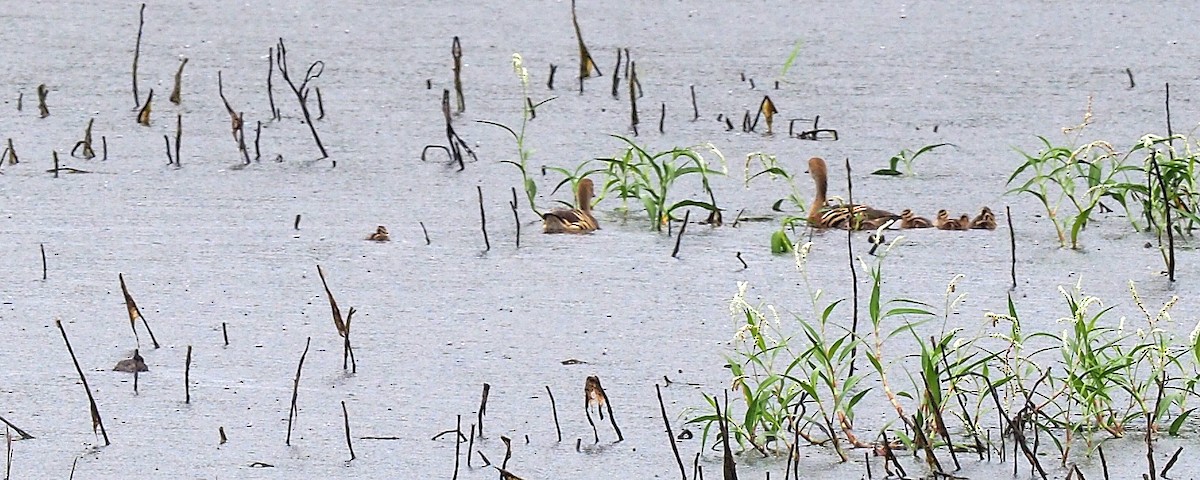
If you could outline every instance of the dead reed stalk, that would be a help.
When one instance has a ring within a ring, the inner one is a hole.
[[[140,318],[145,328],[148,332],[150,336],[155,349],[159,348],[159,344],[149,326],[147,321],[141,313],[134,300],[128,290],[125,282],[123,278],[123,273],[119,273],[119,280],[127,309],[130,319],[130,324],[134,334],[138,346],[140,349],[140,340],[136,328],[136,320]]]
[[[143,32],[144,22],[144,12],[147,4],[142,3],[139,12],[139,18],[138,31],[135,46],[135,52],[132,64],[132,70],[131,74],[132,80],[132,90],[135,101],[135,106],[141,105],[137,82],[138,62],[140,55],[140,46]]]
[[[426,160],[428,150],[433,149],[440,149],[446,152],[452,163],[458,163],[460,172],[465,169],[465,163],[464,152],[468,155],[475,161],[477,161],[477,157],[467,144],[455,131],[452,124],[452,119],[450,109],[449,90],[444,89],[442,97],[441,106],[446,126],[447,146],[437,145],[428,145],[423,148],[421,155],[422,162]]]
[[[679,468],[681,473],[682,480],[687,480],[686,471],[680,455],[673,431],[665,409],[660,387],[656,382],[655,387],[658,401],[660,405],[660,412],[663,420],[666,433],[668,437]]]
[[[346,441],[351,458],[350,457],[350,462],[357,458],[352,447],[350,423],[349,422],[348,413],[345,400],[344,399],[341,403],[344,416],[344,428]]]
[[[298,85],[292,80],[288,68],[284,40],[280,37],[276,49],[276,64],[282,76],[296,96],[306,123],[321,153],[323,159],[329,156],[319,137],[307,106],[307,99],[309,90],[308,83],[320,77],[324,69],[324,62],[319,60],[312,63],[307,70],[303,79]]]
[[[462,68],[462,49],[459,36],[454,36],[452,43],[453,71],[454,75],[454,85],[456,96],[457,113],[461,113],[465,112],[465,103],[461,76]]]
[[[169,98],[169,101],[177,105],[181,104],[181,91],[182,75],[184,68],[188,62],[188,58],[182,56],[181,62],[174,77],[174,84],[172,92]]]
[[[192,346],[188,344],[186,352],[184,384],[185,382],[185,404],[190,404],[190,368],[192,361]]]
[[[344,340],[343,344],[344,348],[343,357],[343,369],[351,368],[352,373],[356,373],[356,363],[350,342],[351,322],[353,313],[356,311],[352,306],[344,320],[326,280],[326,278],[320,265],[317,265],[318,273],[323,285],[328,301],[330,305],[332,318],[337,332]]]
[[[551,402],[552,414],[555,424],[557,436],[557,441],[561,443],[562,439],[562,434],[561,429],[558,418],[557,411],[556,403],[553,394],[548,384],[545,387],[548,394]]]
[[[56,318],[55,323],[61,333],[75,367],[83,385],[89,401],[90,411],[94,433],[98,429],[104,440],[106,446],[111,444],[103,425],[102,418],[98,411],[98,408],[85,376],[74,353],[64,328],[61,321]]]
[[[285,445],[290,446],[290,442],[294,420],[298,413],[297,403],[298,397],[298,387],[301,376],[303,364],[309,349],[311,341],[311,337],[307,337],[305,348],[300,358],[293,384],[293,394],[291,400],[288,419],[287,432],[287,436],[285,441]]]
[[[612,408],[611,403],[597,376],[590,376],[586,379],[585,386],[585,412],[589,421],[592,425],[595,433],[595,426],[590,414],[590,407],[595,406],[602,421],[604,418],[604,411],[599,410],[602,405],[605,408],[609,416],[610,422],[618,438],[618,442],[623,441],[623,436],[615,421]],[[595,440],[598,442],[598,433]]]
[[[591,72],[595,72],[597,76],[603,76],[589,52],[582,37],[581,30],[577,17],[575,0],[572,0],[571,7],[571,11],[572,23],[576,34],[580,58],[579,77],[580,93],[582,94],[584,90],[584,79],[591,77]]]
[[[150,126],[151,104],[154,92],[155,90],[151,89],[145,102],[142,106],[137,116],[137,122],[143,126]]]
[[[477,413],[477,417],[479,436],[480,438],[484,438],[484,426],[483,419],[486,413],[487,402],[490,390],[490,384],[485,382],[483,385],[480,406]]]
[[[38,106],[40,114],[40,118],[44,118],[50,115],[47,105],[46,101],[48,94],[48,90],[45,84],[40,84],[37,88],[38,102]]]
[[[84,138],[75,144],[70,154],[72,157],[76,157],[76,152],[82,149],[82,158],[87,159],[91,159],[96,156],[92,145],[92,130],[94,123],[94,118],[88,120],[89,121],[85,129]]]

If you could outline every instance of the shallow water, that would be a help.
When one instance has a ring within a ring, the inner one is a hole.
[[[515,249],[509,189],[521,180],[509,164],[516,150],[504,131],[472,120],[519,123],[520,86],[509,65],[512,52],[524,54],[534,100],[559,96],[540,108],[526,135],[535,165],[567,166],[620,151],[611,134],[629,134],[627,95],[609,96],[615,48],[630,47],[643,87],[641,141],[657,150],[712,141],[727,157],[730,176],[713,183],[728,222],[739,209],[760,216],[789,191],[783,182],[741,183],[746,153],[773,152],[800,175],[801,194],[811,193],[801,162],[814,154],[831,159],[834,192],[844,192],[842,158],[853,161],[855,197],[891,209],[975,211],[980,205],[1011,206],[1018,243],[1018,305],[1028,330],[1060,331],[1064,309],[1056,287],[1081,281],[1086,291],[1118,306],[1111,317],[1140,318],[1127,293],[1131,279],[1153,309],[1175,294],[1180,332],[1190,330],[1196,319],[1195,251],[1179,251],[1179,282],[1168,291],[1157,252],[1119,216],[1104,216],[1085,233],[1083,251],[1062,250],[1031,199],[1004,195],[1006,177],[1038,139],[1079,122],[1091,94],[1096,118],[1087,135],[1127,145],[1143,133],[1164,131],[1163,82],[1171,82],[1175,128],[1188,131],[1197,123],[1196,80],[1188,71],[1196,6],[1111,2],[1063,4],[1024,1],[995,6],[850,2],[732,4],[713,1],[656,3],[580,2],[583,36],[605,76],[588,81],[583,96],[572,79],[576,54],[568,2],[488,2],[452,7],[439,2],[346,2],[335,10],[308,3],[164,2],[148,5],[139,69],[141,94],[156,90],[152,127],[136,126],[129,71],[137,25],[137,3],[95,2],[65,6],[6,1],[4,7],[1,137],[13,139],[23,163],[0,168],[0,270],[6,274],[1,292],[0,413],[38,438],[14,444],[13,473],[18,478],[64,477],[78,456],[78,478],[134,477],[256,478],[451,475],[455,444],[437,432],[474,422],[482,383],[492,384],[481,450],[494,462],[504,458],[500,435],[513,437],[512,471],[525,478],[673,476],[676,468],[663,433],[652,385],[671,379],[663,394],[672,417],[729,384],[723,360],[736,327],[727,310],[738,281],[750,282],[752,296],[804,313],[807,295],[791,257],[770,255],[768,238],[777,223],[743,223],[737,229],[690,226],[678,259],[669,257],[675,239],[647,232],[645,220],[620,221],[611,198],[599,204],[604,230],[581,237],[543,236],[523,209],[521,248]],[[1002,311],[1008,290],[1008,237],[1004,229],[993,232],[909,232],[888,259],[886,294],[942,305],[947,282],[957,273],[968,297],[950,326],[982,333],[987,311]],[[282,35],[295,73],[320,58],[327,66],[319,80],[328,116],[316,125],[338,167],[319,157],[291,95],[276,74],[275,99],[285,119],[267,122],[266,51]],[[445,142],[439,90],[451,87],[451,36],[462,37],[467,110],[454,125],[481,158],[463,171],[418,158],[424,145]],[[812,142],[727,131],[715,118],[754,108],[769,93],[785,118],[813,117],[842,134],[839,142]],[[133,393],[131,376],[106,371],[134,348],[116,275],[121,272],[164,348],[141,348],[151,369]],[[844,235],[816,234],[808,265],[812,282],[832,300],[850,295]],[[618,444],[602,422],[598,447],[578,404],[585,377],[601,377],[626,440]],[[215,87],[221,70],[227,97],[249,125],[263,119],[262,162],[243,168]],[[340,346],[315,269],[321,264],[344,314],[353,305],[358,375],[342,373]],[[106,448],[88,429],[87,403],[53,320],[62,318],[114,443]],[[958,145],[920,157],[915,178],[889,179],[865,175],[899,150],[940,142]],[[862,475],[861,464],[839,465],[829,449],[808,448],[803,467],[816,476]],[[109,144],[107,162],[68,157],[90,117]],[[284,445],[292,378],[307,337],[313,337],[299,391],[299,414],[291,448]],[[183,113],[183,169],[167,168],[161,136],[173,133],[176,112]],[[187,56],[182,107],[164,103],[180,55]],[[744,457],[744,477],[782,473],[783,461]],[[483,253],[475,186],[482,186],[492,249]],[[347,403],[358,459],[348,463],[340,407]],[[981,476],[1010,471],[1012,463],[967,463],[965,474]],[[184,351],[193,345],[191,404],[183,404]],[[94,173],[50,177],[52,149],[70,166]],[[565,439],[557,444],[545,387],[554,390]],[[48,84],[51,117],[37,119],[35,86]],[[804,47],[777,91],[772,86],[797,39]],[[394,241],[381,245],[362,240],[377,224],[388,225]],[[887,410],[860,412],[864,432],[879,428]],[[688,85],[696,85],[701,120],[692,123]],[[680,444],[686,464],[699,448],[698,438]],[[554,92],[544,88],[550,63],[559,65]],[[46,246],[49,279],[42,281],[38,244]],[[666,102],[665,135],[656,131],[659,103]],[[701,461],[712,476],[721,466],[713,452]],[[1141,473],[1141,451],[1119,467]],[[495,475],[463,466],[465,479]],[[1200,469],[1185,455],[1176,471]],[[538,177],[544,195],[559,180]],[[217,445],[217,427],[224,427],[230,443]],[[223,346],[221,324],[227,324],[231,345]]]

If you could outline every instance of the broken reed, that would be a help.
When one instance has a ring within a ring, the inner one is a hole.
[[[686,470],[682,461],[671,425],[665,409],[665,405],[663,399],[660,386],[656,382],[655,388],[660,408],[660,412],[664,423],[665,431],[667,435],[681,473],[682,480],[687,480]]]
[[[151,89],[145,102],[142,106],[137,116],[137,122],[143,126],[150,126],[151,103],[153,98],[154,90]]]
[[[56,318],[55,323],[61,333],[78,374],[84,387],[89,401],[90,412],[94,433],[98,427],[106,446],[111,445],[102,421],[102,416],[98,413],[98,408],[83,371],[74,353],[64,328],[61,321]]]
[[[188,345],[186,350],[184,384],[185,382],[185,404],[190,404],[190,368],[192,361],[192,346]]]
[[[452,43],[453,70],[454,76],[454,85],[456,96],[457,113],[461,113],[465,112],[465,103],[463,91],[461,75],[462,67],[462,49],[459,36],[454,36]]]
[[[341,403],[344,416],[344,425],[345,437],[350,455],[350,462],[357,458],[352,447],[350,423],[349,422],[348,413],[345,400],[344,399]]]
[[[123,278],[123,273],[119,273],[118,277],[125,302],[130,319],[131,328],[135,336],[135,340],[140,349],[140,339],[137,332],[136,325],[136,320],[140,318],[145,328],[148,332],[150,336],[155,349],[160,347],[155,337],[146,320],[140,311],[128,290],[125,282]]]
[[[169,98],[170,102],[177,105],[181,104],[181,93],[182,73],[188,61],[188,57],[182,57],[181,62],[174,77],[174,84],[172,92]]]
[[[477,186],[477,190],[479,203],[479,207],[481,218],[481,229],[483,234],[483,238],[485,242],[485,252],[490,250],[490,243],[486,227],[486,214],[484,208],[481,186]]]
[[[275,105],[273,94],[273,85],[272,83],[273,73],[275,69],[274,64],[274,47],[270,47],[268,53],[269,67],[267,81],[267,91],[270,109],[273,120],[281,120],[279,109]]]
[[[287,63],[287,54],[283,38],[279,38],[276,48],[276,56],[275,63],[282,76],[296,96],[305,122],[308,126],[321,155],[321,159],[328,158],[329,156],[319,137],[307,105],[307,101],[309,90],[308,83],[320,77],[324,69],[324,62],[319,60],[313,62],[308,68],[302,81],[297,85],[292,79]]]
[[[582,94],[584,90],[584,79],[591,77],[591,72],[595,72],[597,76],[602,76],[602,74],[596,65],[586,46],[581,33],[576,11],[576,1],[572,0],[571,5],[571,14],[572,22],[577,39],[579,54],[579,78],[580,93]]]
[[[311,337],[307,337],[305,348],[300,358],[293,384],[293,394],[291,400],[288,419],[287,430],[287,436],[285,441],[285,445],[290,446],[290,442],[293,424],[295,418],[298,414],[297,402],[298,398],[298,387],[301,376],[303,365],[311,343]]]
[[[552,416],[554,420],[556,429],[557,437],[557,441],[561,443],[562,439],[562,434],[561,429],[558,418],[556,403],[552,392],[548,384],[545,387],[551,403],[552,412]]]
[[[421,155],[422,162],[427,159],[427,152],[431,149],[440,149],[446,152],[452,163],[457,163],[459,167],[458,171],[462,172],[465,168],[465,163],[464,152],[468,155],[475,161],[477,161],[476,155],[467,144],[455,131],[452,124],[452,118],[450,110],[450,95],[448,89],[443,89],[441,107],[446,127],[446,135],[448,143],[446,146],[438,145],[426,145],[423,149]]]
[[[138,66],[138,62],[140,55],[140,46],[143,32],[144,22],[144,12],[147,4],[142,3],[139,12],[139,20],[138,29],[135,46],[135,51],[132,64],[132,70],[131,74],[132,80],[132,91],[135,102],[134,106],[140,106],[141,104],[138,88],[137,78]]]
[[[82,158],[87,159],[91,159],[96,156],[92,145],[92,130],[95,118],[90,118],[85,130],[84,137],[81,141],[77,142],[71,151],[70,155],[76,158],[76,152],[81,150]]]
[[[37,87],[38,105],[41,119],[50,115],[47,105],[46,101],[48,94],[48,90],[45,84],[41,84]]]
[[[344,320],[336,301],[333,296],[321,267],[317,265],[318,274],[321,280],[331,309],[331,313],[337,333],[343,338],[343,369],[351,368],[352,373],[356,373],[356,362],[350,342],[351,322],[355,309],[351,306]]]

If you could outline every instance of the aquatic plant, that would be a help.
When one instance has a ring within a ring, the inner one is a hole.
[[[772,180],[783,178],[789,187],[788,195],[778,199],[772,204],[771,209],[777,212],[785,212],[784,208],[785,202],[789,208],[797,209],[799,213],[790,213],[782,218],[779,230],[772,233],[770,243],[772,252],[778,254],[792,252],[793,243],[787,233],[798,225],[807,225],[807,201],[801,194],[796,182],[796,176],[785,168],[775,155],[761,152],[747,154],[744,171],[744,187],[749,188],[751,181],[760,177],[766,177]],[[761,169],[751,175],[751,167],[756,164]]]
[[[623,136],[611,135],[625,142],[626,147],[615,157],[597,159],[607,166],[601,171],[605,176],[603,191],[615,193],[622,201],[621,209],[628,213],[628,199],[637,199],[645,209],[653,230],[661,231],[663,225],[674,219],[673,212],[684,207],[700,207],[710,212],[709,223],[720,224],[720,212],[709,182],[711,176],[724,175],[725,160],[720,151],[710,144],[703,146],[678,148],[652,153]],[[671,201],[671,192],[679,180],[693,175],[699,177],[702,190],[708,197],[708,201],[687,198]],[[721,170],[714,169],[700,152],[704,147],[716,156],[722,166]]]
[[[911,176],[914,174],[913,165],[918,156],[944,146],[954,146],[953,144],[947,143],[939,143],[924,146],[915,151],[903,149],[888,160],[889,167],[872,172],[873,175],[894,176]],[[903,165],[903,172],[899,169]]]
[[[528,161],[532,154],[532,150],[526,147],[525,140],[526,129],[528,124],[532,119],[536,107],[555,99],[557,97],[551,97],[534,104],[529,99],[529,74],[523,63],[523,57],[518,53],[513,53],[512,58],[512,64],[513,70],[521,84],[522,93],[521,98],[522,110],[521,123],[518,131],[506,125],[494,121],[478,120],[478,122],[499,127],[508,132],[515,139],[517,150],[517,160],[504,160],[500,162],[513,165],[520,171],[522,178],[522,183],[530,209],[540,217],[540,213],[535,204],[535,200],[538,190],[537,184],[532,178],[528,169]]]

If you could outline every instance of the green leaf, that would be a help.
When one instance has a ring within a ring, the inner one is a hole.
[[[872,175],[889,176],[900,176],[903,174],[894,168],[889,168],[885,169],[880,169],[872,172]]]

